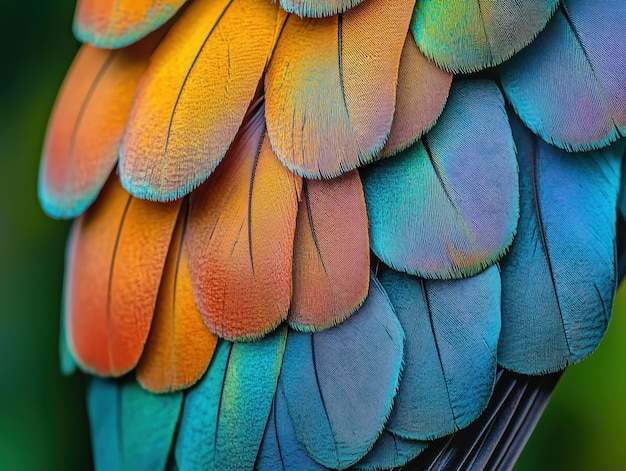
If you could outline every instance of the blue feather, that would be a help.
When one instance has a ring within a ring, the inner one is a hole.
[[[512,241],[518,217],[518,184],[514,145],[501,94],[496,85],[489,81],[461,81],[453,84],[448,103],[435,127],[420,141],[397,156],[380,162],[361,171],[368,215],[372,251],[386,264],[397,270],[430,278],[458,278],[477,273],[499,260]]]
[[[504,91],[519,116],[530,129],[547,141],[563,148],[581,151],[602,147],[626,134],[626,66],[626,3],[622,0],[563,0],[549,24],[533,43],[504,64],[501,69],[501,80]]]
[[[289,334],[281,377],[289,413],[299,442],[303,445],[308,455],[324,466],[342,469],[354,464],[366,454],[382,431],[396,392],[402,362],[404,334],[387,296],[372,273],[368,295],[362,307],[347,320],[335,327],[314,334],[295,332]]]
[[[380,276],[381,282],[389,295],[406,335],[405,366],[397,397],[387,427],[392,432],[403,437],[416,440],[428,440],[449,434],[470,424],[486,407],[495,382],[497,341],[500,330],[500,297],[501,287],[499,269],[494,266],[478,275],[464,280],[426,281],[391,270],[384,270]]]
[[[519,154],[522,208],[518,232],[510,253],[502,262],[503,295],[502,332],[498,348],[498,361],[505,367],[524,374],[540,374],[559,370],[588,356],[600,342],[608,323],[616,285],[615,262],[615,248],[616,202],[620,184],[620,163],[626,142],[620,142],[606,149],[580,154],[572,154],[553,147],[537,138],[512,116],[511,121]]]
[[[94,378],[90,385],[88,395],[88,408],[91,425],[95,467],[101,471],[131,470],[136,471],[156,471],[165,469],[182,404],[183,393],[177,393],[158,395],[145,391],[135,381],[108,381]]]
[[[274,402],[266,428],[264,436],[255,467],[259,471],[322,471],[327,469],[311,459],[297,440],[293,426],[287,410],[287,406],[281,382],[279,381]]]

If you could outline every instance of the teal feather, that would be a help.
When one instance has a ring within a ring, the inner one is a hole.
[[[253,467],[270,412],[283,357],[287,332],[284,326],[273,333],[255,342],[229,344],[221,342],[206,375],[187,396],[175,452],[176,461],[180,470],[226,469],[231,470],[247,470]]]
[[[510,253],[502,262],[503,295],[502,304],[502,331],[498,347],[498,362],[508,369],[525,374],[540,374],[557,371],[588,356],[598,345],[608,324],[616,283],[615,250],[616,204],[620,183],[620,163],[626,143],[622,141],[606,149],[580,154],[565,152],[542,141],[531,133],[516,119],[511,118],[519,155],[521,199],[522,203],[519,229]]]
[[[301,17],[325,17],[337,14],[345,11],[361,3],[364,0],[280,0],[280,4],[283,9],[289,13],[293,13]]]
[[[425,55],[444,69],[457,73],[477,71],[503,62],[532,41],[545,26],[557,5],[558,0],[541,0],[523,1],[513,0],[483,1],[449,0],[445,2],[438,0],[418,0],[415,7],[411,29],[418,45]]]
[[[134,381],[121,380],[115,382],[94,378],[90,383],[87,401],[91,425],[95,467],[99,471],[156,471],[165,469],[182,404],[183,396],[182,392],[158,395],[145,391]]]
[[[189,390],[186,394],[174,451],[176,464],[180,471],[192,471],[214,468],[215,458],[215,440],[219,408],[226,369],[232,346],[231,342],[221,341],[217,346],[207,372],[194,388]]]
[[[501,68],[501,79],[504,92],[519,116],[530,129],[547,141],[564,149],[582,151],[602,147],[626,134],[626,3],[622,0],[563,0],[560,7],[546,28],[529,47],[520,52]]]
[[[397,389],[402,361],[404,335],[387,296],[372,273],[367,297],[361,308],[343,323],[324,331],[313,333],[291,332],[288,339],[281,378],[281,382],[297,439],[304,447],[308,455],[324,466],[342,470],[360,460],[374,444],[381,433]]]
[[[409,440],[400,437],[384,429],[374,446],[366,456],[353,467],[357,470],[367,471],[395,468],[404,465],[416,457],[427,447],[428,442]]]
[[[494,266],[476,276],[462,280],[445,280],[427,281],[387,269],[380,274],[381,282],[389,295],[406,335],[405,350],[405,365],[397,396],[386,428],[397,435],[414,440],[427,440],[444,436],[469,425],[486,407],[494,385],[496,369],[496,352],[500,326],[500,300],[501,286],[499,270]]]
[[[383,262],[394,269],[428,278],[456,278],[475,274],[497,261],[504,253],[512,241],[518,218],[518,184],[514,145],[501,94],[496,85],[489,81],[460,81],[453,84],[448,103],[435,127],[422,140],[397,156],[368,167],[361,172],[369,221],[371,249]]]
[[[235,343],[232,348],[223,388],[216,437],[216,448],[215,457],[217,469],[240,470],[248,470],[253,468],[270,412],[283,359],[288,328],[284,325],[274,332],[255,342]]]
[[[205,376],[194,389],[188,392],[175,450],[176,461],[180,470],[227,469],[252,469],[263,435],[272,404],[284,351],[287,328],[283,327],[255,342],[235,343],[221,342]]]

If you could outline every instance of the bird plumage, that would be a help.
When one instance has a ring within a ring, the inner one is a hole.
[[[445,3],[426,0],[301,1],[231,0],[160,1],[153,4],[80,0],[74,25],[78,37],[87,43],[76,58],[51,118],[40,172],[40,200],[51,217],[76,218],[68,246],[62,345],[64,371],[75,365],[93,375],[88,401],[97,469],[379,469],[401,466],[421,454],[433,467],[509,467],[548,397],[554,376],[536,384],[497,369],[535,375],[559,371],[592,353],[608,325],[616,281],[615,242],[620,179],[626,121],[626,47],[617,24],[626,18],[626,7],[617,0],[600,4],[587,0]]]

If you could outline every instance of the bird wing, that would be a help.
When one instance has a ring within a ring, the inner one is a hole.
[[[54,218],[75,218],[68,246],[61,349],[63,371],[81,370],[92,376],[88,401],[96,469],[134,469],[384,469],[406,465],[423,469],[510,469],[538,418],[562,370],[590,355],[607,329],[617,281],[624,275],[624,197],[620,168],[626,145],[626,4],[621,0],[446,1],[434,0],[168,0],[144,1],[78,0],[74,28],[84,44],[72,66],[52,113],[41,162],[39,194],[43,209]]]

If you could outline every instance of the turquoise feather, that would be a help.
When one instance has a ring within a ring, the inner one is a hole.
[[[436,126],[419,142],[397,156],[368,167],[361,172],[369,221],[371,249],[383,262],[394,269],[428,278],[457,278],[475,274],[497,261],[504,253],[512,241],[518,217],[518,184],[514,145],[501,94],[496,85],[489,81],[460,81],[453,84],[448,102]]]
[[[183,394],[179,392],[170,394],[156,395],[144,390],[134,381],[108,381],[94,378],[89,387],[87,402],[91,425],[95,467],[99,471],[144,471],[156,471],[165,469],[182,404]]]
[[[608,324],[616,285],[615,248],[616,204],[620,183],[620,163],[626,143],[622,141],[608,148],[583,154],[572,154],[553,147],[534,136],[516,119],[511,118],[520,161],[521,213],[518,233],[510,253],[502,262],[503,297],[502,302],[502,331],[498,347],[498,362],[507,368],[525,374],[540,374],[557,371],[588,356],[598,345]]]
[[[304,447],[308,455],[324,466],[336,469],[344,469],[360,460],[374,444],[381,432],[390,410],[397,389],[402,361],[404,335],[387,296],[372,273],[368,296],[360,309],[344,322],[333,328],[312,334],[296,332],[289,333],[281,377],[281,382],[297,439]]]
[[[519,116],[530,129],[547,141],[565,149],[581,151],[602,147],[626,134],[626,29],[623,24],[626,17],[626,2],[619,0],[564,0],[545,30],[533,43],[501,67],[501,79],[504,92]]]
[[[496,352],[500,326],[500,300],[501,286],[499,270],[494,266],[476,276],[462,280],[427,281],[387,269],[380,274],[381,283],[389,295],[406,335],[405,350],[405,367],[387,428],[396,435],[415,440],[427,440],[445,436],[469,425],[485,408],[492,392],[496,370]]]
[[[480,0],[449,0],[445,2],[438,0],[418,0],[412,20],[411,29],[418,45],[425,55],[444,69],[457,73],[477,71],[503,62],[532,41],[545,26],[557,4],[558,0],[531,0],[527,1],[509,0],[490,1]]]
[[[176,463],[179,471],[192,471],[214,468],[215,458],[215,439],[218,422],[219,408],[226,369],[232,346],[231,342],[221,341],[217,346],[207,372],[197,385],[186,394],[174,451]]]
[[[256,342],[226,344],[220,345],[206,375],[195,389],[190,392],[186,401],[175,452],[176,460],[180,469],[196,470],[211,469],[248,470],[253,468],[271,408],[282,361],[288,329],[284,326]]]

